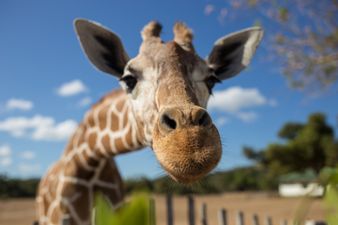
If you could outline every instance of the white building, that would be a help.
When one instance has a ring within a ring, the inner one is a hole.
[[[324,187],[320,185],[317,181],[317,176],[315,172],[313,170],[309,169],[310,170],[307,170],[303,173],[290,173],[285,175],[280,178],[279,188],[279,192],[280,196],[285,197],[297,197],[306,196],[319,197],[323,196],[324,192]]]
[[[283,183],[279,184],[279,192],[280,196],[285,197],[295,197],[306,196],[319,197],[323,196],[324,192],[324,187],[315,182],[311,182],[306,184],[298,183]]]

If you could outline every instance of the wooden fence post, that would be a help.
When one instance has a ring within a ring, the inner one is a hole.
[[[236,224],[239,225],[244,225],[244,215],[242,211],[240,211],[237,213]]]
[[[219,225],[227,225],[227,211],[223,208],[219,210],[218,215]]]
[[[153,197],[151,197],[149,201],[149,213],[150,225],[156,225],[156,220],[155,205],[155,201]]]
[[[269,216],[267,216],[266,219],[266,225],[272,225],[272,218]]]
[[[201,207],[201,223],[202,225],[206,225],[208,224],[207,219],[207,207],[206,203],[203,203]]]
[[[195,208],[194,197],[192,195],[188,195],[188,221],[189,225],[195,225]]]
[[[259,218],[257,214],[254,214],[253,217],[253,225],[259,225]]]
[[[171,194],[167,194],[166,197],[167,214],[167,225],[173,225],[173,216],[174,218],[173,211],[172,196]]]

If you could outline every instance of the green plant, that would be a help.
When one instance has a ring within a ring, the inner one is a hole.
[[[326,214],[326,221],[328,225],[334,225],[338,224],[338,203],[337,205],[338,199],[338,167],[335,168],[331,167],[326,167],[321,170],[317,180],[319,181],[319,183],[325,187],[325,192],[323,198],[324,205]],[[305,219],[308,212],[311,206],[315,199],[309,196],[305,196],[301,202],[296,213],[293,224],[296,225],[304,224]]]
[[[154,225],[154,214],[150,204],[150,197],[146,194],[133,194],[130,199],[130,200],[124,203],[118,208],[113,208],[110,203],[101,193],[96,195],[95,202],[95,210],[94,215],[95,221],[95,225],[148,225]]]
[[[338,167],[336,168],[327,168],[323,169],[321,174],[321,178],[326,184],[325,192],[324,201],[326,208],[327,213],[326,217],[328,224],[338,224]]]

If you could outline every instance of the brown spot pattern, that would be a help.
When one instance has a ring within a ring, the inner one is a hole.
[[[96,148],[96,144],[97,134],[93,132],[89,135],[88,140],[88,145],[91,150],[94,150]]]
[[[108,107],[103,107],[105,108],[101,109],[98,116],[99,116],[99,127],[102,131],[107,125],[107,115]]]

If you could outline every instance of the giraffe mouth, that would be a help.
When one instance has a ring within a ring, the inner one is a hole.
[[[188,128],[178,129],[164,136],[162,136],[160,132],[154,129],[153,138],[153,149],[158,160],[162,167],[165,169],[172,179],[180,183],[191,183],[200,179],[214,168],[221,158],[221,144],[219,135],[216,128],[213,124],[211,127],[205,128],[195,126]]]
[[[161,163],[162,167],[166,170],[169,176],[175,181],[179,183],[188,184],[195,182],[199,180],[212,170],[214,168],[218,161],[214,164],[202,165],[199,163],[190,163],[184,166],[182,164],[174,166],[170,166],[170,167],[166,166]]]

